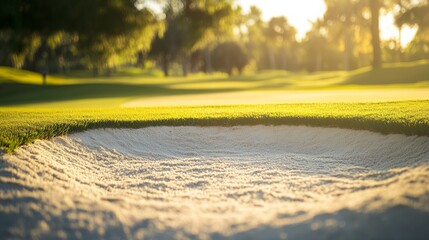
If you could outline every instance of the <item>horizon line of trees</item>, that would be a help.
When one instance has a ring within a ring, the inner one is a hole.
[[[46,0],[16,0],[2,3],[0,10],[0,65],[4,65],[38,71],[48,66],[51,71],[63,72],[72,69],[91,69],[95,76],[101,72],[111,73],[118,65],[131,64],[144,68],[148,61],[152,61],[168,76],[173,65],[180,65],[183,75],[193,72],[206,72],[221,71],[229,74],[240,73],[246,68],[256,71],[270,69],[297,71],[351,70],[364,66],[372,65],[373,69],[381,68],[383,62],[393,62],[429,59],[429,0],[325,0],[327,10],[324,16],[313,23],[312,28],[300,42],[296,38],[296,30],[284,16],[274,17],[267,21],[262,20],[262,11],[253,5],[247,14],[231,0],[151,0],[163,8],[161,16],[154,13],[145,6],[149,0],[80,0],[68,1]],[[415,36],[407,48],[402,48],[400,38],[380,41],[379,19],[382,13],[390,13],[394,15],[399,37],[404,25],[419,27]]]

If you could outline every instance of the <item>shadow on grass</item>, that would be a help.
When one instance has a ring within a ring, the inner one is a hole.
[[[163,77],[162,71],[155,69],[148,69],[128,68],[124,68],[126,69],[121,69],[113,72],[109,74],[105,73],[101,73],[96,75],[92,72],[87,70],[77,70],[69,72],[65,74],[53,74],[51,75],[65,79],[100,79],[105,80],[114,79],[118,77],[142,78],[150,78]]]
[[[429,62],[424,64],[413,64],[415,65],[408,64],[396,65],[388,66],[378,70],[369,70],[354,74],[353,74],[344,81],[344,85],[354,84],[361,85],[380,85],[389,84],[412,83],[416,83],[424,81],[429,81]]]
[[[121,97],[129,98],[138,97],[150,97],[167,96],[182,95],[226,92],[250,90],[256,89],[252,87],[234,88],[222,87],[222,82],[235,81],[249,82],[254,81],[261,82],[257,89],[261,89],[285,87],[288,83],[273,83],[269,82],[270,79],[280,77],[285,75],[279,74],[260,74],[249,76],[238,76],[230,78],[218,78],[186,81],[177,83],[159,84],[145,84],[107,83],[75,84],[67,85],[50,85],[44,86],[29,84],[21,84],[10,81],[6,81],[0,84],[0,106],[15,106],[27,104],[48,103],[63,101],[68,101],[86,99],[120,98]],[[219,88],[198,88],[192,89],[176,88],[172,88],[173,86],[185,84],[188,83],[219,83]]]
[[[236,89],[227,89],[229,88],[205,90],[207,89],[171,89],[164,85],[140,85],[118,84],[85,84],[63,85],[53,85],[43,86],[24,84],[0,84],[0,106],[14,106],[33,103],[47,103],[61,101],[65,101],[85,99],[101,99],[105,98],[136,97],[149,97],[173,95],[196,94],[222,92],[236,91]]]
[[[284,79],[291,78],[291,76],[298,76],[297,74],[293,74],[285,71],[280,71],[274,72],[262,72],[254,74],[246,75],[236,75],[228,77],[227,76],[223,77],[207,78],[198,79],[194,79],[182,81],[175,83],[170,83],[170,86],[190,84],[217,83],[221,84],[227,82],[241,82],[245,83],[254,82],[259,82],[263,84],[262,86],[270,87],[270,84],[263,85],[269,82],[269,80],[276,79],[281,78],[279,79]],[[288,83],[285,82],[283,85]]]

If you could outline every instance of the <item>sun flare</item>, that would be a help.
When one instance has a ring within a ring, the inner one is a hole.
[[[311,29],[311,22],[316,20],[318,18],[322,17],[326,10],[326,6],[323,0],[306,0],[294,1],[288,0],[284,1],[280,0],[240,0],[236,1],[243,7],[244,11],[246,11],[252,6],[256,6],[262,10],[263,14],[263,19],[268,20],[273,17],[278,16],[286,16],[288,20],[297,30],[298,40],[304,37],[306,32]],[[311,5],[311,8],[307,7]]]
[[[312,28],[312,23],[319,18],[322,18],[327,9],[324,0],[303,0],[297,1],[285,0],[238,0],[237,3],[242,6],[243,9],[246,13],[251,6],[256,6],[262,10],[264,20],[268,21],[270,18],[278,16],[286,16],[291,25],[297,29],[297,39],[301,39],[305,37],[305,34]],[[380,21],[381,37],[383,40],[394,39],[398,39],[398,31],[394,24],[394,19],[392,14],[388,14],[386,15],[382,15]],[[401,37],[401,44],[404,48],[408,43],[412,41],[417,30],[416,28],[406,26],[402,28]]]

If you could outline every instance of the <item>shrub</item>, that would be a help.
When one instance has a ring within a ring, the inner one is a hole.
[[[213,51],[212,56],[213,67],[217,71],[225,72],[231,75],[234,69],[237,69],[240,74],[241,74],[244,68],[249,62],[249,58],[244,50],[238,43],[234,42],[223,42],[216,47]]]

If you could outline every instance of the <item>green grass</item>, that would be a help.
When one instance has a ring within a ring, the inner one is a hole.
[[[343,84],[373,85],[400,84],[414,83],[428,81],[429,79],[429,66],[427,61],[417,61],[419,62],[400,63],[390,64],[379,70],[372,71],[368,68],[359,69],[354,72],[354,74],[350,75],[347,79]]]
[[[313,91],[336,90],[395,89],[408,88],[408,89],[429,88],[429,62],[425,61],[387,65],[381,70],[373,71],[369,68],[364,68],[349,72],[339,71],[312,73],[293,73],[285,71],[265,71],[255,74],[247,74],[240,76],[229,77],[223,74],[204,75],[200,74],[195,74],[186,78],[182,77],[163,78],[147,70],[141,70],[133,68],[128,68],[120,70],[111,77],[102,77],[93,78],[89,72],[73,72],[67,75],[48,76],[49,86],[41,87],[41,74],[25,71],[21,71],[5,67],[0,67],[0,106],[53,107],[67,106],[72,107],[117,107],[125,102],[138,98],[147,98],[167,96],[178,96],[211,93],[223,93],[253,91],[284,91],[307,90]]]
[[[173,107],[124,109],[118,108],[90,109],[52,109],[0,108],[0,147],[5,151],[10,152],[21,145],[29,143],[37,139],[44,139],[69,133],[96,128],[136,128],[161,125],[172,126],[192,125],[197,126],[223,126],[264,124],[265,125],[278,125],[283,124],[334,127],[368,130],[383,133],[397,133],[411,135],[424,135],[429,136],[429,101],[410,101],[406,102],[362,103],[298,104],[266,105],[254,105],[198,107]]]
[[[429,89],[429,61],[386,65],[382,70],[375,71],[365,68],[350,72],[338,71],[314,73],[293,73],[285,71],[268,71],[229,78],[223,74],[204,75],[195,73],[187,78],[179,77],[164,78],[159,76],[159,72],[132,68],[122,69],[109,78],[104,77],[92,78],[89,72],[76,72],[63,76],[48,76],[49,86],[40,86],[41,80],[40,74],[27,71],[22,71],[0,66],[0,148],[4,151],[11,152],[19,146],[32,142],[36,139],[43,139],[88,129],[113,127],[130,128],[165,125],[175,126],[181,125],[224,126],[238,125],[275,124],[304,125],[334,127],[368,130],[383,133],[394,133],[429,136],[429,100],[416,101],[367,103],[340,103],[251,105],[188,107],[158,107],[129,109],[119,107],[125,102],[135,99],[154,99],[169,97],[176,101],[182,96],[193,98],[194,96],[204,97],[209,93],[216,93],[219,98],[229,93],[239,97],[241,92],[258,91],[269,96],[275,93],[288,94],[297,90],[309,90],[311,95],[325,91],[350,91],[396,89]]]

